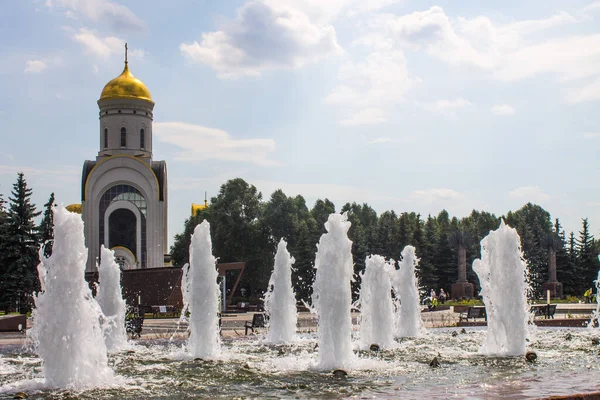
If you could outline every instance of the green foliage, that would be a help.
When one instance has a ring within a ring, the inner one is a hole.
[[[41,213],[36,211],[30,201],[32,190],[28,188],[23,173],[18,173],[17,180],[11,193],[13,197],[9,197],[9,206],[7,220],[5,224],[6,235],[3,240],[4,244],[2,260],[2,267],[0,283],[0,295],[3,308],[10,310],[16,310],[23,313],[30,311],[32,307],[32,296],[34,292],[39,290],[39,281],[37,273],[39,238],[38,230],[34,223],[33,219]]]
[[[547,246],[543,247],[544,240],[553,234],[553,225],[549,213],[540,206],[528,203],[517,211],[507,213],[505,219],[507,224],[516,229],[520,237],[522,250],[525,259],[528,265],[532,288],[536,297],[541,294],[541,286],[548,278],[548,261]]]
[[[44,256],[49,257],[52,253],[54,227],[54,220],[53,207],[55,206],[54,202],[55,200],[54,193],[51,193],[50,197],[48,201],[44,206],[45,208],[42,220],[38,229],[40,233],[40,241],[44,248]]]
[[[255,187],[240,179],[233,179],[223,185],[209,207],[186,220],[183,233],[177,234],[171,251],[174,264],[179,266],[188,261],[189,242],[195,226],[204,219],[210,221],[214,252],[221,262],[246,261],[247,269],[241,286],[250,289],[249,295],[260,296],[266,289],[273,265],[277,243],[282,237],[288,242],[288,250],[295,259],[292,280],[298,299],[310,299],[314,277],[314,259],[320,237],[325,233],[324,223],[335,210],[334,204],[327,199],[316,201],[312,209],[308,209],[302,196],[289,197],[281,190],[275,190],[265,203]],[[458,277],[458,252],[463,247],[466,254],[467,280],[475,285],[475,295],[479,290],[479,280],[471,267],[474,259],[480,257],[480,242],[490,231],[499,228],[500,218],[488,212],[473,210],[470,215],[459,220],[444,210],[436,216],[429,216],[425,219],[413,212],[384,211],[379,216],[369,204],[346,203],[340,212],[347,212],[351,226],[348,234],[351,241],[355,276],[353,291],[355,297],[360,283],[359,273],[364,271],[366,257],[371,254],[379,254],[389,259],[398,259],[405,245],[413,245],[420,260],[418,273],[421,287],[425,290],[444,288],[447,292]],[[582,294],[581,288],[591,285],[599,266],[594,256],[600,249],[600,244],[592,238],[586,219],[577,240],[572,233],[568,240],[557,219],[553,225],[549,213],[540,206],[528,203],[519,210],[508,212],[505,218],[507,224],[516,229],[520,236],[523,254],[528,263],[534,288],[538,290],[548,278],[548,260],[549,248],[556,252],[558,280],[564,282],[565,294]]]
[[[597,257],[595,240],[590,233],[587,217],[582,220],[582,229],[579,233],[579,237],[577,241],[577,261],[578,267],[583,279],[582,281],[583,285],[579,287],[579,292],[586,290],[587,287],[593,287],[593,281],[597,279],[597,275],[599,267],[599,263]]]

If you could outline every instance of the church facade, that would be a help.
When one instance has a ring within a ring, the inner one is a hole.
[[[130,73],[126,54],[124,71],[105,85],[98,100],[99,112],[98,153],[95,159],[84,161],[81,184],[81,208],[88,255],[86,271],[91,272],[96,271],[101,245],[114,250],[116,259],[124,270],[163,267],[165,256],[168,250],[167,219],[167,170],[165,161],[155,161],[152,157],[153,140],[152,129],[154,102],[147,87]]]

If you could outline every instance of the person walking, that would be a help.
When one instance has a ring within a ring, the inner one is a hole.
[[[441,304],[444,304],[447,296],[443,288],[441,288],[440,291],[439,296],[439,300]]]
[[[591,303],[592,289],[590,288],[584,292],[584,299],[585,303]]]

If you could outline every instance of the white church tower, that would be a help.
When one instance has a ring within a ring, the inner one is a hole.
[[[152,156],[152,126],[154,102],[148,89],[143,82],[133,76],[129,70],[127,58],[127,45],[125,45],[125,67],[121,74],[106,84],[97,103],[99,107],[99,150],[95,160],[84,161],[82,176],[82,203],[81,208],[88,251],[87,272],[95,271],[101,245],[114,250],[118,261],[124,269],[137,269],[163,267],[165,254],[167,250],[167,173],[165,161],[153,161]]]

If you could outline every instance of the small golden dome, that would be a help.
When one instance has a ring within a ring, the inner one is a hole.
[[[208,207],[208,203],[205,199],[205,203],[204,204],[200,204],[192,203],[191,206],[191,215],[194,216],[200,211],[205,209]]]
[[[129,70],[127,61],[125,61],[125,66],[123,72],[117,77],[108,82],[103,89],[99,100],[122,98],[133,98],[148,101],[153,103],[151,95],[148,89],[141,80],[134,77]]]
[[[80,204],[71,204],[65,207],[68,211],[79,214],[82,214],[82,205]]]

